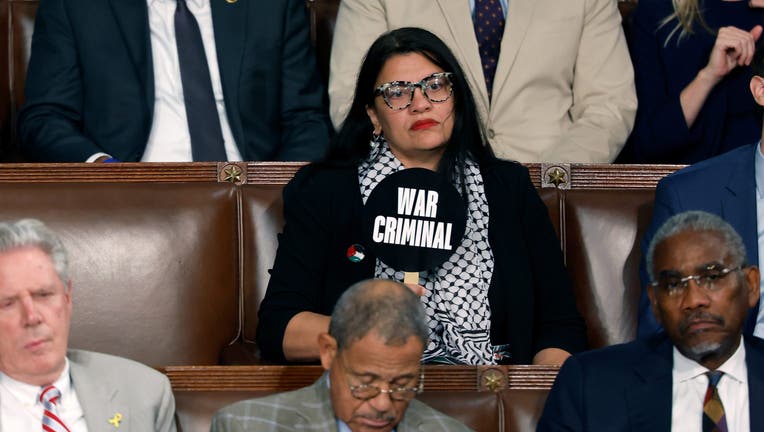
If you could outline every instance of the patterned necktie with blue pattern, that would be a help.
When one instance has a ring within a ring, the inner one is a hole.
[[[505,20],[501,4],[499,0],[475,0],[474,13],[474,26],[478,44],[489,100],[491,99],[493,83],[500,51],[501,42],[504,30]]]

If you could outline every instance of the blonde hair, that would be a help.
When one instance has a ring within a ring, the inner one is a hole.
[[[705,23],[698,4],[699,0],[672,0],[674,12],[661,21],[659,28],[664,26],[676,19],[676,23],[674,27],[668,35],[664,43],[664,47],[668,45],[669,40],[679,31],[677,42],[686,37],[694,33],[693,29],[693,25],[696,21],[706,30],[712,34],[716,33]]]

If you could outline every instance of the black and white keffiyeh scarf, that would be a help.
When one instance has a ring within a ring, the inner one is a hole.
[[[465,188],[455,183],[457,191],[466,190],[468,207],[465,233],[460,244],[450,258],[436,269],[420,273],[419,282],[427,291],[422,300],[428,321],[431,336],[421,361],[460,364],[495,364],[490,337],[490,309],[488,303],[488,291],[494,268],[494,257],[488,241],[489,208],[485,197],[483,179],[476,161],[467,160],[464,178]],[[369,157],[359,165],[358,171],[360,188],[364,204],[377,184],[389,174],[405,169],[388,148],[383,139],[370,153]],[[396,271],[377,258],[374,277],[403,281],[403,271]]]

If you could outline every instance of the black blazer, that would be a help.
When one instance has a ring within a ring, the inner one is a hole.
[[[664,333],[649,339],[640,339],[630,343],[612,346],[571,357],[563,365],[548,398],[538,425],[538,432],[567,431],[670,431],[672,414],[672,372],[673,362],[672,343]],[[764,431],[764,365],[764,341],[754,337],[744,337],[748,372],[750,425],[750,431]]]
[[[41,0],[37,13],[26,85],[26,103],[19,116],[19,128],[24,155],[31,160],[79,162],[98,152],[105,152],[122,161],[139,161],[144,151],[152,124],[154,97],[154,78],[148,19],[148,9],[146,0]],[[218,60],[227,114],[232,132],[244,160],[316,160],[323,156],[328,145],[329,124],[322,101],[323,92],[308,34],[309,26],[303,0],[242,0],[230,3],[225,0],[210,0]]]
[[[490,211],[489,240],[494,255],[495,267],[488,295],[491,312],[491,338],[493,344],[510,344],[511,363],[530,364],[535,353],[545,348],[556,347],[575,353],[586,347],[585,325],[576,308],[568,276],[564,267],[560,246],[545,207],[531,183],[526,167],[512,162],[498,161],[481,168]],[[264,357],[273,361],[285,362],[281,341],[290,318],[304,310],[329,316],[340,295],[355,282],[373,277],[376,257],[366,248],[367,256],[357,264],[347,259],[346,252],[351,245],[365,243],[361,222],[363,208],[356,167],[337,168],[310,164],[300,170],[284,191],[284,211],[285,223],[265,297],[260,306],[257,342]]]

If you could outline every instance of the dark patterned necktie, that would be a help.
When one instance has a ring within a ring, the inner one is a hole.
[[[59,417],[56,405],[60,399],[62,393],[55,387],[49,384],[49,386],[42,388],[39,399],[43,406],[43,413],[41,429],[44,432],[71,432]]]
[[[493,82],[500,51],[501,40],[504,32],[505,20],[501,4],[499,0],[475,0],[474,15],[474,26],[478,44],[489,100],[491,99]]]
[[[227,160],[216,103],[201,35],[197,21],[187,7],[186,0],[177,0],[177,7],[174,15],[175,33],[187,120],[191,142],[193,161],[223,161]]]
[[[719,396],[717,386],[723,374],[721,371],[710,371],[705,374],[708,376],[709,382],[704,400],[702,428],[702,432],[728,432],[724,408]]]

